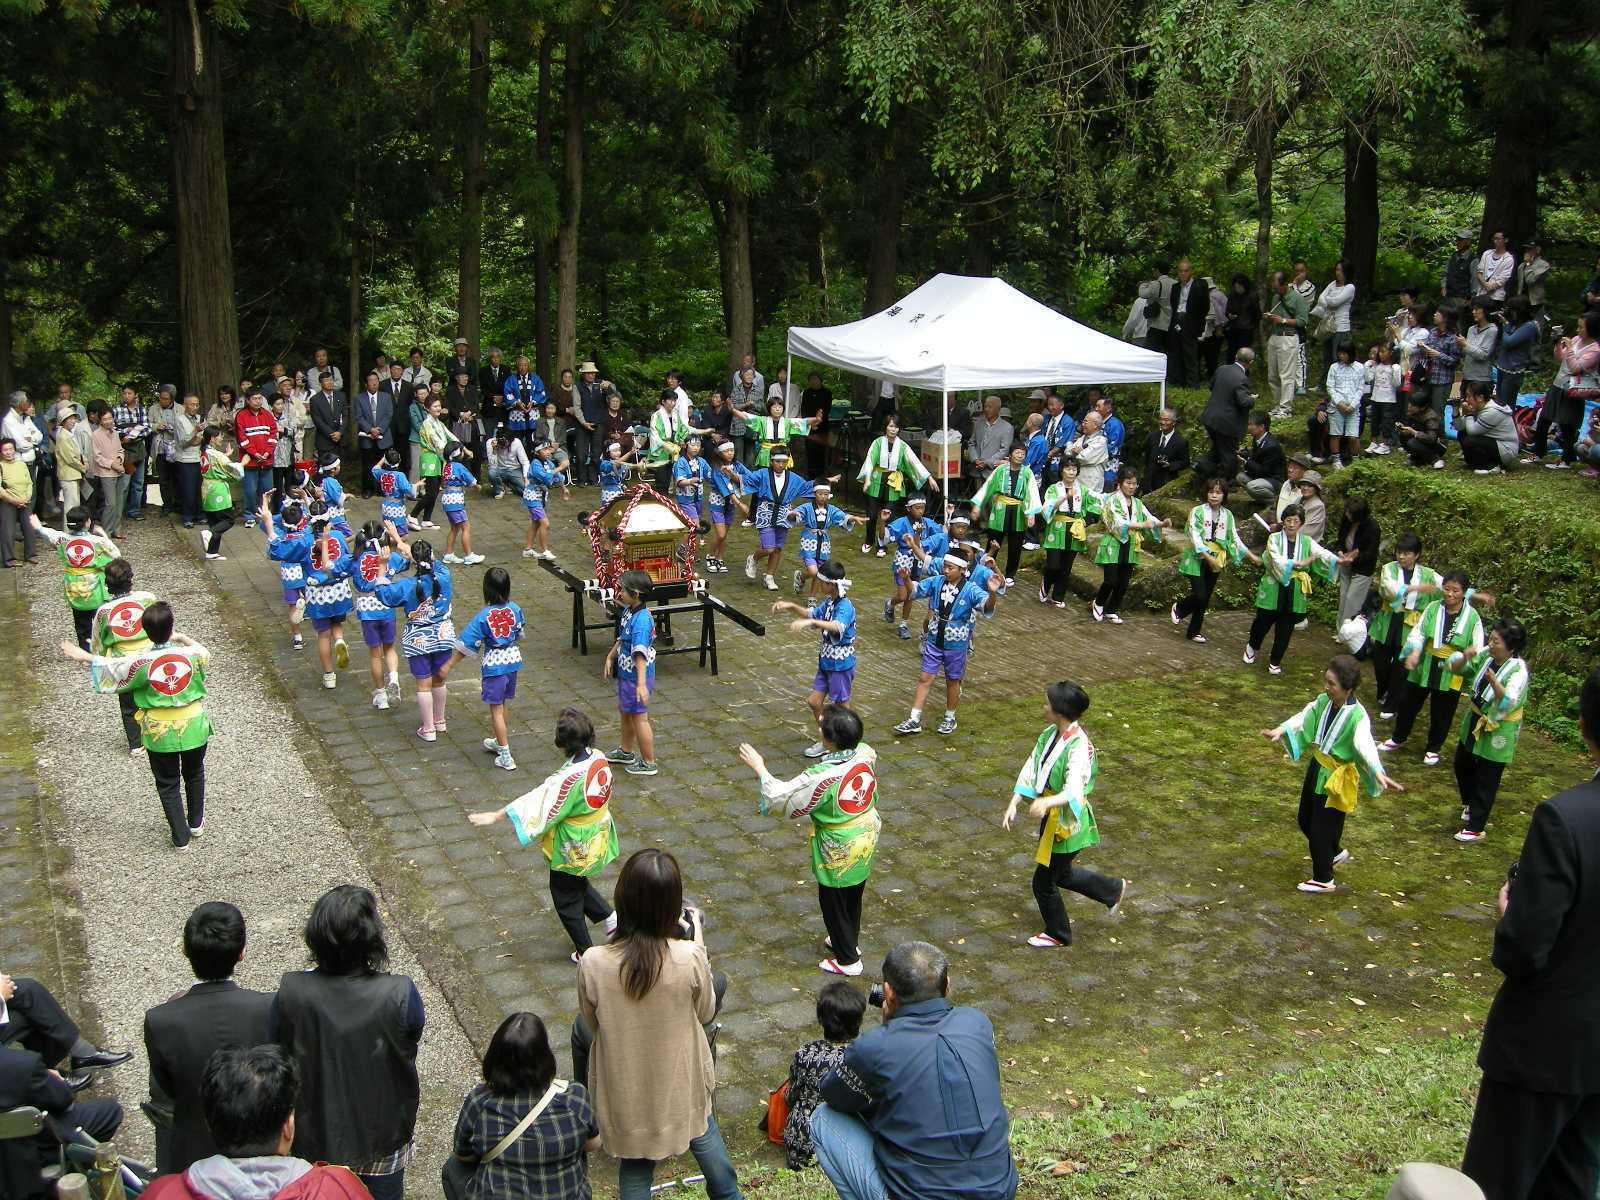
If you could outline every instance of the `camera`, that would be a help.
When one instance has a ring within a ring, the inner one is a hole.
[[[696,907],[686,901],[673,936],[677,940],[694,941],[694,916],[698,914],[703,930],[704,926],[704,916]]]
[[[1549,328],[1549,333],[1552,339],[1559,339],[1565,335],[1565,326],[1558,324],[1552,324]]]
[[[883,1007],[885,996],[884,986],[880,983],[871,986],[867,996],[867,1003],[872,1006],[880,1009]]]
[[[1507,872],[1506,881],[1508,886],[1514,883],[1519,872],[1520,863],[1519,860],[1513,860],[1509,866]]]

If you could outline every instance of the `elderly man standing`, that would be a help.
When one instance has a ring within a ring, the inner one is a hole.
[[[1007,461],[1012,444],[1017,440],[1013,425],[1001,415],[1001,398],[991,394],[983,399],[981,416],[974,423],[971,437],[967,446],[967,454],[974,491],[995,468]]]
[[[1528,302],[1530,313],[1543,330],[1546,323],[1546,289],[1545,280],[1552,266],[1541,255],[1541,248],[1538,238],[1532,238],[1523,246],[1523,260],[1516,267],[1512,295],[1524,297]]]
[[[1183,259],[1177,264],[1177,278],[1170,292],[1171,319],[1169,329],[1167,378],[1169,383],[1185,387],[1195,386],[1199,379],[1199,341],[1204,331],[1210,307],[1209,289],[1205,282],[1194,276],[1189,260]]]
[[[1303,296],[1290,286],[1284,271],[1276,271],[1271,276],[1267,306],[1262,319],[1268,330],[1267,378],[1274,391],[1275,403],[1270,414],[1275,419],[1286,419],[1291,417],[1300,363],[1299,333],[1308,320],[1308,306]]]
[[[599,465],[604,453],[600,430],[609,409],[605,395],[610,383],[598,380],[598,368],[595,362],[587,360],[580,364],[576,393],[577,402],[573,414],[577,423],[574,440],[574,483],[585,486],[597,485]]]
[[[1210,396],[1202,415],[1202,424],[1210,440],[1210,451],[1195,465],[1202,478],[1231,478],[1238,469],[1237,449],[1255,400],[1250,388],[1248,375],[1255,353],[1250,347],[1241,347],[1235,354],[1234,361],[1219,367],[1213,378]]]
[[[1455,236],[1455,250],[1448,258],[1441,278],[1440,297],[1453,302],[1463,308],[1474,294],[1473,287],[1476,257],[1471,249],[1475,236],[1470,229],[1460,229]]]
[[[943,952],[926,942],[905,942],[893,948],[883,962],[883,1024],[853,1041],[819,1088],[823,1102],[812,1115],[811,1130],[818,1163],[843,1200],[876,1200],[883,1197],[916,1197],[920,1200],[1012,1200],[1020,1180],[1009,1146],[1009,1118],[1000,1093],[1000,1074],[992,1024],[980,1010],[948,1002],[948,962]]]

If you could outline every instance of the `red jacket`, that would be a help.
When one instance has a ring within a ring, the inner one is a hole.
[[[371,1200],[371,1194],[358,1176],[343,1166],[319,1165],[272,1196],[270,1200]],[[186,1172],[158,1177],[143,1193],[146,1200],[219,1200],[207,1193],[191,1187]]]
[[[248,456],[247,467],[254,469],[272,468],[274,461],[278,432],[276,420],[271,411],[265,408],[253,411],[246,406],[237,413],[234,420],[236,437],[240,447]]]

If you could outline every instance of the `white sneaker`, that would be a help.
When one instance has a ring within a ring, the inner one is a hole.
[[[516,770],[517,766],[508,748],[497,751],[493,766],[497,768],[508,771]]]
[[[305,613],[306,603],[303,593],[296,601],[291,610],[290,620],[292,624],[297,625],[301,624]],[[300,635],[296,635],[297,641]]]
[[[442,561],[446,563],[460,565],[463,560],[460,556],[452,552],[442,556]]]
[[[1026,541],[1022,544],[1025,551],[1035,551],[1039,549],[1039,543],[1032,541]]]
[[[886,550],[881,546],[876,549],[876,557],[882,558],[886,556]]]
[[[372,698],[372,706],[376,709],[383,710],[387,710],[389,706],[389,700],[387,691],[381,688],[374,690]]]
[[[338,669],[346,669],[349,665],[349,654],[347,642],[341,637],[334,642],[334,660]]]
[[[768,574],[764,576],[764,585],[768,591],[778,591],[778,586],[772,575]]]
[[[529,548],[523,550],[521,556],[524,558],[535,558],[540,557],[538,552],[533,549]]]
[[[407,530],[416,531],[422,529],[422,524],[416,517],[408,515],[405,523]]]
[[[747,578],[753,581],[756,579],[755,556],[751,554],[746,557],[744,568],[744,572]]]
[[[203,553],[209,554],[209,549],[212,539],[212,534],[209,528],[201,527],[198,532],[199,540]]]
[[[208,552],[204,556],[205,560],[215,562],[226,561],[226,556]]]
[[[545,550],[538,556],[546,561],[555,562],[557,557],[553,551]]]
[[[477,565],[487,560],[484,555],[474,553],[466,556],[461,560],[464,565]]]
[[[740,528],[749,528],[753,527],[753,520],[746,518],[740,521]]]
[[[1118,613],[1106,613],[1105,620],[1117,625],[1125,623]]]
[[[803,753],[805,758],[812,759],[821,758],[826,752],[825,748],[821,742],[817,741],[808,746]]]
[[[323,674],[322,679],[323,687],[328,690],[332,690],[336,688],[337,684],[337,675],[331,671]]]
[[[438,530],[441,526],[430,520],[424,520],[421,525],[421,528],[427,530]]]
[[[399,681],[397,677],[393,677],[387,682],[386,689],[391,703],[398,703],[401,698],[401,689]]]
[[[500,749],[500,745],[494,737],[487,737],[482,740],[482,745],[485,751],[494,754],[498,754]]]

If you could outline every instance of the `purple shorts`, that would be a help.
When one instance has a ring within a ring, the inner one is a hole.
[[[636,677],[618,677],[618,704],[620,712],[628,714],[643,714],[648,712],[648,704],[639,703],[636,692]],[[653,696],[654,688],[654,677],[652,672],[646,675],[646,687]]]
[[[543,505],[526,504],[525,506],[531,521],[536,522],[547,519],[545,510]]]
[[[845,704],[850,700],[855,671],[853,667],[845,670],[835,671],[818,671],[812,683],[812,691],[823,694],[827,702]]]
[[[731,518],[732,505],[719,505],[711,502],[708,506],[708,517],[712,524],[726,527],[732,524]]]
[[[413,677],[417,679],[426,679],[436,675],[449,660],[451,652],[446,649],[415,656],[407,656],[406,661]]]
[[[482,677],[481,686],[481,694],[483,702],[490,705],[502,704],[515,697],[518,671],[511,671],[502,674]]]
[[[760,545],[762,550],[769,551],[784,547],[789,530],[787,527],[779,528],[768,527],[759,530]]]
[[[924,641],[921,666],[922,672],[937,676],[942,670],[947,680],[954,682],[963,679],[969,651],[952,648],[941,649],[930,646]]]
[[[468,519],[466,510],[464,509],[448,509],[444,510],[449,524],[455,526],[466,524]]]
[[[303,595],[304,587],[292,587],[285,584],[282,589],[283,598],[286,605],[292,607],[297,604]]]
[[[700,501],[696,498],[687,498],[678,495],[675,499],[679,507],[691,522],[698,522],[700,517]]]
[[[311,621],[314,630],[319,633],[337,629],[342,631],[343,617],[333,618],[312,617]]]
[[[364,642],[370,648],[377,648],[394,645],[396,638],[396,620],[392,617],[359,621]]]

